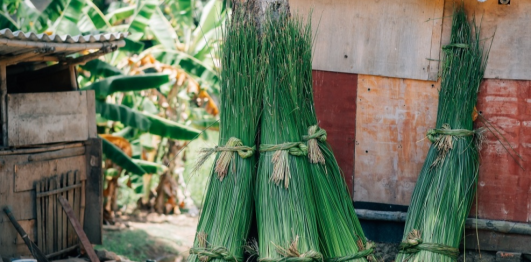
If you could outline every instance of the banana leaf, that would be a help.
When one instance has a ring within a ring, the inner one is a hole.
[[[124,125],[133,127],[143,131],[148,131],[151,125],[151,121],[142,113],[121,105],[116,104],[112,104],[96,101],[96,112],[106,119],[114,121],[118,121],[124,124]]]
[[[134,162],[141,167],[149,174],[158,174],[165,170],[167,167],[161,164],[156,163],[144,160],[137,159],[133,159],[133,163]]]
[[[148,0],[141,0],[139,4],[140,4],[140,8],[138,10],[135,14],[133,19],[129,27],[128,31],[134,33],[142,33],[139,39],[132,39],[138,41],[144,33],[146,26],[148,26],[151,17],[157,8],[158,4],[156,1]]]
[[[201,131],[167,119],[161,118],[161,117],[144,113],[145,116],[151,121],[151,125],[149,129],[149,133],[163,137],[166,137],[171,139],[182,140],[192,140],[198,137]]]
[[[102,138],[102,150],[105,157],[109,159],[114,163],[119,166],[132,173],[140,175],[143,175],[147,173],[144,169],[137,164],[121,150],[110,142]]]
[[[156,9],[150,20],[150,28],[152,32],[156,38],[166,49],[171,50],[176,50],[176,42],[178,42],[175,32],[173,28],[160,9],[161,8],[156,8]]]
[[[116,76],[110,77],[94,83],[84,88],[94,90],[97,99],[104,99],[109,95],[116,92],[120,92],[137,91],[154,88],[166,83],[170,81],[168,74],[144,74],[146,75],[124,76]]]
[[[124,51],[134,53],[141,53],[144,48],[144,43],[132,40],[133,39],[125,38],[125,46],[119,49],[122,51]]]
[[[122,72],[117,68],[99,59],[95,59],[88,62],[84,65],[81,66],[82,69],[90,72],[92,77],[108,77],[118,75],[122,75]]]
[[[199,50],[197,50],[197,46],[201,41],[205,41],[205,36],[212,30],[218,27],[222,23],[221,14],[223,7],[223,2],[216,0],[211,0],[207,3],[206,3],[203,9],[199,23],[197,27],[194,31],[192,35],[193,41],[188,50],[188,52],[195,55]]]
[[[87,17],[91,20],[94,25],[94,26],[97,30],[102,29],[110,27],[110,24],[105,16],[97,6],[91,1],[87,1],[88,9],[86,12]]]
[[[204,81],[214,85],[218,83],[219,79],[219,75],[212,67],[208,66],[205,62],[198,59],[186,53],[178,51],[164,50],[156,48],[153,48],[152,54],[154,58],[163,63],[178,66],[184,70],[188,74],[197,76]]]
[[[114,24],[120,21],[130,17],[135,13],[135,7],[133,6],[128,6],[126,7],[119,8],[115,10],[114,10],[106,15],[106,17],[110,24]]]
[[[71,34],[76,34],[80,32],[76,25],[81,18],[83,14],[83,8],[86,3],[84,0],[54,0],[47,6],[35,22],[35,27],[37,31],[41,33],[47,29],[49,21],[53,23],[54,27],[57,31],[56,33],[62,34],[66,33]]]

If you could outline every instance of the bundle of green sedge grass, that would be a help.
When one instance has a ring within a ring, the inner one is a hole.
[[[265,62],[263,69],[265,74],[263,104],[263,112],[261,122],[261,137],[259,165],[257,174],[256,209],[258,232],[258,262],[278,262],[285,261],[298,262],[323,261],[319,248],[319,239],[318,235],[315,204],[311,187],[311,177],[307,155],[307,146],[301,139],[304,134],[300,132],[298,124],[301,120],[301,106],[306,78],[300,76],[301,68],[308,68],[308,61],[302,59],[299,54],[312,51],[308,45],[308,34],[301,31],[301,24],[290,17],[289,10],[282,8],[274,11],[267,10],[261,24],[262,38],[262,56]]]
[[[210,155],[215,154],[216,158],[205,198],[204,205],[197,229],[197,233],[193,248],[190,251],[189,261],[224,261],[243,262],[244,249],[254,214],[253,209],[254,203],[253,198],[256,175],[256,141],[261,110],[263,77],[261,75],[259,30],[256,24],[252,5],[242,4],[233,8],[232,16],[227,21],[222,33],[223,41],[220,53],[221,70],[220,75],[220,106],[221,110],[220,119],[220,131],[219,146],[201,151],[203,155],[199,161],[198,166],[202,164]]]
[[[293,85],[298,84],[301,88],[295,96],[300,96],[299,100],[300,121],[296,121],[298,132],[303,135],[298,139],[307,144],[308,152],[308,159],[307,164],[311,174],[310,178],[316,209],[316,214],[320,243],[320,248],[325,260],[330,262],[351,261],[377,261],[373,255],[374,250],[371,244],[367,241],[355,212],[349,192],[343,176],[332,151],[326,141],[327,135],[324,129],[319,128],[315,111],[313,96],[312,65],[312,45],[313,41],[311,27],[311,19],[304,24],[300,18],[291,18],[291,22],[300,34],[296,46],[290,49],[288,54],[289,64],[293,69],[287,72],[286,79],[293,79]]]
[[[427,137],[432,143],[415,187],[408,212],[403,240],[396,261],[456,261],[459,251],[458,247],[463,236],[466,219],[469,213],[476,190],[479,166],[479,151],[481,143],[482,131],[473,129],[473,116],[480,84],[483,77],[489,50],[484,51],[484,45],[480,39],[480,28],[473,22],[469,22],[462,5],[454,10],[450,44],[443,47],[443,58],[436,128],[428,132]]]

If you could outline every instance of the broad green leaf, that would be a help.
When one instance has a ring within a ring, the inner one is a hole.
[[[12,19],[9,14],[6,13],[2,11],[0,11],[0,28],[5,29],[3,28],[8,28],[12,30],[13,31],[17,31],[19,28],[17,22]]]
[[[106,170],[105,168],[104,175],[107,177],[115,177],[120,176],[120,174],[117,169],[113,168],[107,168]]]
[[[134,162],[145,170],[149,174],[157,174],[163,172],[167,167],[161,164],[156,163],[144,160],[137,159],[133,159]]]
[[[158,114],[159,112],[159,111],[155,104],[149,99],[143,99],[141,106],[142,106],[142,111],[146,112],[150,114]]]
[[[91,0],[87,0],[88,8],[86,12],[87,17],[91,20],[97,30],[98,29],[108,28],[111,26],[104,14],[101,11]]]
[[[134,15],[133,20],[130,25],[128,31],[134,33],[144,33],[144,29],[149,23],[151,17],[157,8],[158,4],[157,1],[149,0],[140,0],[140,7]],[[137,41],[141,39],[139,38],[135,39],[132,39]]]
[[[97,99],[104,99],[109,95],[116,92],[120,92],[137,91],[154,88],[166,83],[170,81],[168,74],[144,74],[146,75],[124,76],[115,76],[104,79],[94,83],[84,88],[94,90]]]
[[[51,21],[56,33],[61,34],[77,34],[81,31],[75,26],[82,16],[83,14],[83,8],[86,4],[85,0],[54,0],[48,5],[37,19],[35,23],[35,27],[38,32],[42,32],[46,30],[48,26],[48,22]]]
[[[177,140],[192,140],[196,138],[201,132],[201,131],[173,121],[159,117],[159,116],[152,115],[145,113],[145,114],[151,122],[151,126],[149,130],[149,133],[163,137],[165,137]]]
[[[114,10],[106,15],[106,19],[108,20],[111,25],[116,24],[116,23],[132,16],[135,12],[135,6],[128,6],[126,7],[119,8],[115,10]]]
[[[96,79],[98,78],[96,77],[108,77],[118,75],[122,75],[122,72],[117,68],[99,59],[95,59],[88,62],[84,65],[81,66],[82,69],[90,72],[92,77]]]
[[[205,63],[193,57],[186,53],[178,51],[166,51],[154,48],[154,49],[151,53],[157,60],[163,63],[173,65],[177,65],[191,75],[194,75],[206,82],[212,85],[217,84],[219,80],[218,73],[215,71]]]
[[[106,158],[110,159],[114,163],[119,166],[132,173],[140,175],[143,175],[147,173],[143,168],[138,165],[128,156],[120,149],[110,142],[102,138],[102,151]]]
[[[150,20],[150,27],[158,42],[159,42],[166,48],[170,50],[176,50],[176,45],[177,37],[173,28],[160,9],[161,8],[156,8],[156,9]]]
[[[201,41],[205,41],[205,35],[209,34],[211,30],[212,30],[219,26],[222,21],[222,17],[221,12],[223,9],[223,5],[222,1],[216,0],[210,0],[204,7],[202,12],[200,21],[197,27],[193,33],[193,39],[191,44],[189,48],[189,53],[195,54],[197,46]]]
[[[133,127],[143,131],[148,131],[151,125],[151,121],[140,112],[131,109],[125,106],[120,105],[116,104],[112,104],[96,101],[96,112],[106,119],[114,121],[118,121],[122,123],[127,126]]]
[[[120,50],[129,52],[134,53],[141,53],[144,48],[144,43],[132,40],[133,39],[125,38],[125,46],[121,48],[120,49]]]

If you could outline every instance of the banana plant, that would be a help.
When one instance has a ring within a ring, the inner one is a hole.
[[[124,138],[128,140],[132,149],[130,156],[104,138],[103,150],[106,157],[129,173],[137,189],[145,186],[139,176],[167,171],[161,163],[168,150],[165,146],[169,140],[193,140],[201,134],[198,128],[216,128],[218,109],[214,101],[219,91],[216,65],[219,31],[225,15],[224,1],[216,0],[199,1],[193,0],[152,0],[114,1],[107,6],[88,0],[54,0],[40,12],[29,0],[2,1],[0,13],[0,26],[7,27],[13,30],[34,31],[39,33],[76,35],[90,33],[117,32],[128,32],[129,36],[125,39],[126,45],[113,53],[87,63],[79,68],[78,80],[82,88],[94,90],[96,97],[96,109],[98,117],[98,129],[100,133]],[[121,174],[109,171],[109,178]],[[153,146],[158,141],[161,146]],[[147,150],[151,156],[145,157]]]

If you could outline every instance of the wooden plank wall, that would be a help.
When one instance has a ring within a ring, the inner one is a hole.
[[[358,94],[357,99],[358,107],[356,119],[355,178],[354,193],[355,201],[384,203],[402,205],[408,205],[419,173],[430,144],[428,139],[424,139],[426,132],[434,126],[436,121],[438,92],[439,84],[435,82],[364,75],[358,75]]]
[[[314,30],[318,29],[315,47],[314,69],[339,72],[365,74],[428,80],[435,80],[439,64],[426,58],[438,60],[439,56],[441,33],[441,27],[444,5],[444,0],[390,0],[368,1],[336,0],[290,0],[291,8],[305,18],[309,13],[313,8],[313,22]]]
[[[89,127],[88,123],[94,123],[95,116],[94,99],[93,91],[74,91],[70,92],[46,93],[32,93],[8,94],[8,146],[21,146],[61,142],[82,141],[95,136],[95,125]],[[92,119],[88,122],[87,123],[87,119]]]
[[[55,156],[62,154],[50,154],[50,152],[45,152],[37,154],[21,154],[16,151],[11,154],[7,155],[5,151],[0,151],[0,209],[4,206],[10,206],[16,219],[20,222],[27,231],[31,239],[35,241],[36,233],[35,228],[30,228],[35,225],[36,213],[35,189],[32,187],[36,181],[69,171],[78,170],[82,180],[85,181],[87,177],[87,171],[85,155],[85,150],[78,150],[77,153],[69,149],[61,149],[53,152],[58,153],[65,151],[69,153],[59,158]],[[8,258],[10,256],[19,254],[30,255],[29,251],[23,241],[17,241],[18,234],[5,214],[1,211],[0,216],[0,257]],[[38,155],[50,155],[50,158],[41,158],[38,162],[31,159]],[[80,144],[78,148],[84,149],[83,145]]]

